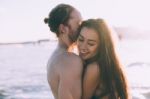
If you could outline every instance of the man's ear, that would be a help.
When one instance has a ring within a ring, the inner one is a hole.
[[[68,27],[63,24],[60,24],[59,28],[59,32],[62,33],[68,33]]]

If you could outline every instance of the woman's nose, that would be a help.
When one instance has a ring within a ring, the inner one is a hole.
[[[82,45],[80,47],[81,51],[85,52],[87,50],[87,46],[86,43],[82,43]]]

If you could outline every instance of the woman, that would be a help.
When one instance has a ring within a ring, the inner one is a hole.
[[[85,65],[84,64],[83,81],[83,94],[82,99],[128,99],[127,85],[126,80],[124,76],[123,72],[121,68],[121,64],[120,64],[116,54],[115,52],[114,43],[112,39],[111,31],[106,23],[103,19],[88,19],[90,20],[83,21],[79,29],[79,36],[77,41],[78,51],[79,49],[79,54],[84,61]]]

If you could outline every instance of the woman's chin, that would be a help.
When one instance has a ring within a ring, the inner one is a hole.
[[[89,59],[88,55],[78,55],[83,59],[81,60],[85,60],[84,61]]]
[[[80,56],[82,60],[86,60],[86,58],[82,56]]]
[[[81,59],[85,61],[89,59],[90,58],[84,57],[80,57],[83,58]]]

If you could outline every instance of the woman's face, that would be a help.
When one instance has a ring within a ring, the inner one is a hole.
[[[99,40],[100,42],[99,38],[98,33],[93,29],[85,27],[84,26],[81,30],[81,31],[77,40],[77,44],[79,52],[80,57],[84,60],[86,60],[90,58],[91,58],[97,54],[97,52],[99,45]]]

